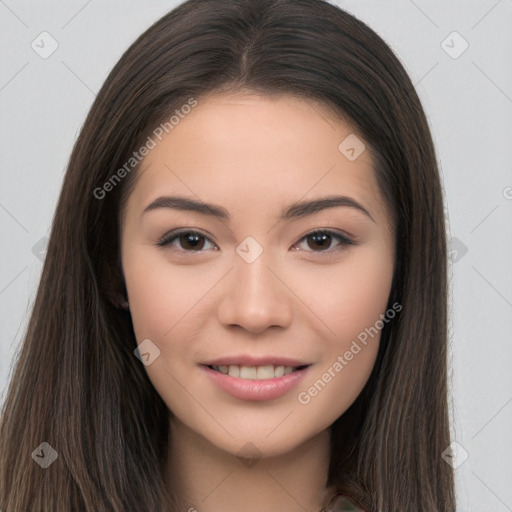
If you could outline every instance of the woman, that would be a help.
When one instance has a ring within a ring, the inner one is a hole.
[[[276,510],[455,511],[453,473],[440,455],[450,443],[447,406],[446,247],[441,187],[432,141],[422,107],[406,72],[386,44],[360,20],[321,0],[189,0],[152,25],[123,55],[96,98],[72,154],[54,220],[45,264],[30,323],[4,406],[0,428],[0,509],[6,511],[159,511]]]

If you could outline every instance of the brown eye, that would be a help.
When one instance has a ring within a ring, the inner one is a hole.
[[[308,247],[314,250],[324,250],[329,248],[331,244],[332,240],[331,236],[327,234],[312,234],[307,237],[308,241]]]
[[[327,252],[338,247],[340,249],[349,245],[354,245],[354,242],[347,237],[337,232],[326,230],[328,231],[315,231],[304,236],[297,245],[300,246],[303,241],[306,241],[306,247],[301,247],[308,252]]]
[[[198,232],[192,231],[182,231],[178,232],[172,232],[165,235],[157,244],[159,247],[171,246],[175,249],[182,252],[204,252],[208,249],[216,248],[212,241],[207,237]]]
[[[200,235],[193,233],[186,234],[180,235],[179,234],[178,238],[181,248],[188,250],[199,250],[203,248],[204,244],[204,238]]]

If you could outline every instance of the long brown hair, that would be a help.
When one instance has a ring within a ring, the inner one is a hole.
[[[453,470],[440,455],[450,443],[447,389],[447,259],[442,192],[433,144],[422,105],[406,72],[389,47],[363,22],[323,0],[189,0],[160,19],[135,41],[112,70],[94,102],[71,155],[55,215],[43,271],[30,321],[3,407],[0,428],[0,509],[6,512],[48,511],[119,512],[138,510],[161,512],[172,501],[173,489],[166,489],[163,474],[168,446],[169,413],[133,352],[137,345],[129,312],[118,306],[125,293],[120,265],[119,226],[123,205],[136,177],[136,169],[125,165],[162,120],[189,101],[217,91],[248,91],[271,95],[290,94],[323,102],[354,126],[373,153],[378,184],[394,216],[396,237],[396,264],[389,304],[402,304],[400,315],[383,328],[378,357],[369,381],[355,403],[333,424],[328,484],[355,496],[369,511],[454,512]],[[58,453],[56,461],[43,471],[30,454],[45,441]]]

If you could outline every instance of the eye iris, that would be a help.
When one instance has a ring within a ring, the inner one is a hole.
[[[185,249],[196,250],[200,250],[204,245],[204,237],[196,234],[191,233],[187,233],[180,236],[180,242],[181,246]]]
[[[319,250],[325,249],[329,247],[331,242],[331,235],[327,234],[313,234],[308,237],[308,244],[309,248],[314,249],[321,249]],[[316,247],[309,242],[313,240],[316,245]]]

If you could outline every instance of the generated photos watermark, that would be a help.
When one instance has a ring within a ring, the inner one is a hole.
[[[396,302],[384,313],[380,317],[373,326],[366,328],[358,334],[357,340],[353,340],[349,349],[342,355],[338,355],[336,360],[322,375],[315,383],[306,390],[298,393],[297,398],[300,404],[305,405],[309,404],[314,397],[318,395],[350,362],[365,346],[379,334],[386,324],[390,322],[402,309],[402,305]]]
[[[108,192],[112,191],[142,160],[153,149],[157,146],[158,142],[162,141],[164,134],[170,133],[192,110],[199,103],[194,98],[190,98],[187,102],[180,107],[180,109],[176,109],[167,121],[163,122],[152,131],[152,135],[148,136],[145,143],[136,151],[133,152],[131,157],[100,187],[96,187],[93,192],[94,197],[99,200],[104,199]]]

